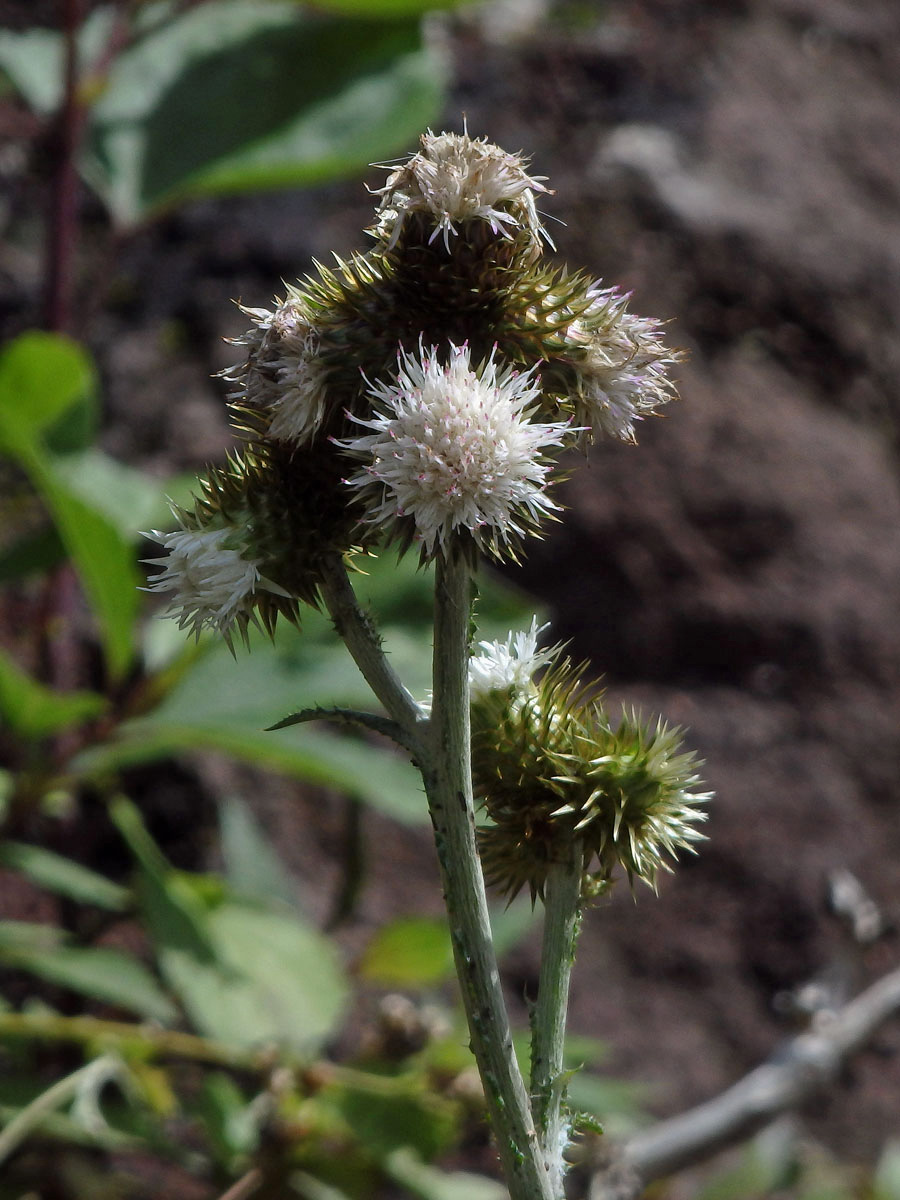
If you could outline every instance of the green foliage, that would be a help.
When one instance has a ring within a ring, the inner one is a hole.
[[[52,515],[58,534],[80,577],[100,627],[108,667],[112,678],[121,678],[132,659],[133,631],[139,599],[135,591],[139,582],[131,545],[106,517],[80,499],[66,481],[44,435],[78,403],[93,385],[93,368],[84,352],[68,340],[41,333],[24,334],[5,349],[0,357],[0,450],[23,470]]]
[[[202,196],[272,188],[306,186],[356,171],[372,161],[393,156],[437,116],[442,100],[445,69],[422,41],[419,18],[426,9],[441,6],[412,0],[391,0],[386,4],[352,0],[316,5],[316,13],[288,0],[208,0],[183,12],[167,13],[164,6],[152,5],[136,21],[129,43],[106,64],[102,48],[109,43],[112,8],[97,9],[81,32],[82,100],[88,100],[87,137],[80,167],[119,225],[130,228],[181,202]],[[62,36],[51,30],[0,34],[0,67],[38,113],[50,114],[61,104]]]

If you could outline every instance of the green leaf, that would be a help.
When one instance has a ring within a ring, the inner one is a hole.
[[[119,679],[124,674],[134,654],[134,627],[140,601],[138,589],[140,580],[131,546],[110,521],[75,495],[56,474],[53,462],[34,447],[20,446],[18,457],[49,508],[67,551],[73,562],[92,609],[99,623],[107,664],[113,679]]]
[[[32,28],[18,32],[0,31],[0,67],[33,110],[42,115],[49,115],[58,109],[62,102],[64,79],[64,52],[62,35],[52,29]],[[108,39],[114,12],[111,5],[96,8],[85,20],[78,34],[79,66],[82,72],[95,62]]]
[[[94,448],[89,448],[76,453],[68,453],[53,460],[56,477],[78,498],[107,520],[125,538],[133,542],[139,533],[161,522],[171,522],[169,506],[159,482]]]
[[[402,17],[420,17],[429,11],[459,7],[473,0],[317,0],[316,5],[318,9],[338,15],[379,19],[394,19]]]
[[[249,1101],[233,1078],[222,1072],[212,1072],[204,1078],[197,1107],[207,1135],[213,1147],[217,1160],[228,1169],[233,1169],[241,1156],[254,1153],[258,1148],[261,1122],[266,1118],[265,1109]]]
[[[112,911],[123,911],[129,907],[131,898],[128,890],[74,861],[54,853],[40,846],[11,841],[0,842],[0,865],[18,871],[38,886],[56,894],[65,896],[80,903],[92,905]]]
[[[0,440],[5,429],[13,429],[19,437],[32,438],[46,431],[95,387],[95,374],[90,358],[78,344],[60,335],[33,331],[21,335],[5,347],[0,355]]]
[[[387,1175],[420,1200],[507,1200],[508,1190],[495,1180],[468,1172],[444,1172],[424,1162],[410,1148],[404,1147],[391,1152],[384,1164]]]
[[[108,704],[104,697],[88,691],[58,692],[33,679],[20,668],[0,649],[0,716],[5,724],[22,737],[30,739],[41,738],[97,716]]]
[[[360,707],[370,703],[368,689],[341,643],[324,644],[307,641],[306,628],[301,636],[289,630],[278,636],[274,645],[261,638],[251,638],[252,652],[233,658],[221,642],[199,659],[150,714],[120,726],[115,739],[76,758],[73,769],[86,775],[196,749],[216,749],[249,762],[344,790],[396,819],[412,824],[428,819],[418,772],[384,746],[371,746],[353,738],[317,729],[294,727],[271,732],[267,729],[308,697],[326,705]]]
[[[892,1139],[887,1141],[878,1160],[873,1183],[873,1191],[872,1200],[900,1200],[900,1141]]]
[[[371,983],[386,987],[427,987],[440,983],[453,973],[453,953],[446,921],[438,918],[409,917],[394,920],[380,929],[369,943],[360,961],[358,970],[362,978]]]
[[[143,1017],[168,1024],[177,1019],[177,1010],[148,970],[134,958],[115,950],[106,948],[83,948],[60,945],[49,949],[26,947],[0,946],[0,962],[37,976],[47,982],[70,989],[92,998],[126,1009]]]
[[[94,379],[92,369],[83,351],[73,343],[52,335],[33,333],[17,338],[0,357],[0,449],[16,459],[49,509],[67,551],[76,568],[92,608],[100,624],[107,662],[114,679],[122,676],[133,655],[132,634],[138,605],[138,578],[130,546],[107,519],[76,496],[60,476],[40,437],[80,398]]]
[[[122,798],[111,805],[111,814],[140,865],[138,894],[148,929],[155,944],[160,970],[181,1001],[196,1030],[228,1044],[247,1048],[274,1043],[305,1055],[315,1053],[336,1029],[346,1005],[347,985],[332,945],[321,933],[296,919],[229,896],[223,884],[172,870],[151,839],[135,806]]]
[[[252,0],[211,0],[143,38],[120,55],[110,72],[107,88],[93,111],[85,173],[121,225],[133,224],[160,209],[190,197],[264,188],[303,186],[345,174],[404,149],[439,112],[444,71],[423,48],[416,20],[344,20],[305,13],[292,3],[257,3]]]
[[[58,927],[45,924],[8,920],[0,920],[0,954],[19,950],[32,951],[46,950],[61,944],[67,936],[64,930]]]
[[[259,825],[248,805],[235,795],[219,801],[219,814],[221,850],[230,887],[243,898],[255,900],[270,905],[275,901],[289,908],[297,908],[297,891],[285,867]]]

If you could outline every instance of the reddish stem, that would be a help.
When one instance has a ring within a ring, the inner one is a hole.
[[[56,150],[56,167],[51,202],[47,256],[45,322],[48,329],[57,332],[68,332],[70,326],[74,252],[77,238],[77,207],[79,186],[75,162],[83,128],[84,112],[78,93],[78,51],[77,36],[81,21],[82,0],[63,0],[63,18],[65,65],[63,102],[58,116],[55,142]]]

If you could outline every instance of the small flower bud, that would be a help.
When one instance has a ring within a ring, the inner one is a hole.
[[[576,350],[575,418],[579,426],[587,426],[590,441],[604,435],[635,442],[635,422],[655,412],[678,394],[666,372],[684,357],[681,352],[667,348],[660,335],[661,322],[629,313],[626,308],[626,299],[615,289],[603,289],[596,283],[588,291],[591,303],[566,331],[566,347],[562,357]]]
[[[161,542],[167,552],[166,556],[145,561],[165,569],[149,579],[148,591],[173,593],[166,615],[177,616],[179,628],[188,628],[197,639],[205,626],[214,629],[229,639],[234,626],[246,628],[257,588],[264,586],[258,561],[247,555],[238,529],[224,525],[220,528],[191,529],[187,527],[168,535],[153,531],[151,535]]]
[[[669,730],[661,721],[646,726],[631,712],[614,728],[597,700],[582,686],[567,660],[547,672],[530,694],[511,695],[496,688],[479,694],[472,703],[474,786],[492,820],[478,832],[486,878],[512,898],[526,884],[533,898],[542,895],[549,867],[576,838],[584,846],[584,869],[595,883],[608,880],[618,863],[631,880],[638,876],[654,887],[659,868],[666,868],[665,855],[692,848],[701,835],[694,825],[706,818],[701,808],[711,794],[693,790],[699,782],[694,755],[681,752],[680,730]]]
[[[449,254],[451,236],[458,236],[461,224],[472,221],[484,222],[495,237],[511,241],[523,232],[534,252],[540,253],[541,237],[547,238],[538,218],[534,200],[535,193],[548,191],[540,180],[527,174],[523,157],[508,153],[484,139],[446,132],[436,135],[429,130],[421,139],[421,150],[390,174],[384,187],[377,192],[381,197],[374,234],[391,248],[399,240],[405,224],[413,214],[424,214],[429,244],[441,237]]]
[[[302,445],[312,440],[324,420],[327,401],[326,383],[327,371],[318,355],[319,336],[299,293],[292,293],[273,310],[241,308],[255,322],[252,328],[233,343],[248,347],[247,360],[222,373],[225,379],[239,386],[228,396],[236,412],[245,412],[256,424],[261,418],[267,437]]]

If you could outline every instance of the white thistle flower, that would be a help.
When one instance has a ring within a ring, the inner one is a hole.
[[[539,178],[527,175],[523,158],[504,151],[484,138],[472,139],[468,135],[443,132],[437,135],[430,130],[421,137],[422,149],[402,166],[392,171],[384,187],[375,192],[382,196],[375,233],[387,239],[389,246],[395,245],[407,215],[423,211],[436,220],[430,242],[441,235],[448,250],[450,234],[457,234],[457,225],[465,220],[478,219],[487,222],[495,235],[511,239],[516,228],[527,228],[538,242],[542,237],[551,242],[538,218],[534,200],[534,193],[548,191]]]
[[[434,346],[426,352],[420,344],[418,359],[400,350],[396,382],[378,384],[369,390],[378,414],[372,419],[352,418],[375,432],[337,444],[366,464],[346,482],[360,491],[372,522],[389,528],[410,517],[425,551],[431,556],[438,547],[443,550],[454,531],[465,528],[480,547],[494,550],[526,532],[558,506],[545,494],[551,465],[543,457],[550,448],[560,448],[570,431],[569,423],[542,424],[528,420],[541,394],[534,368],[520,373],[510,366],[498,367],[493,354],[478,371],[470,365],[469,348],[451,345],[448,365],[441,364]]]
[[[678,394],[668,372],[683,356],[669,349],[660,337],[661,322],[629,313],[625,306],[628,299],[615,289],[603,289],[595,285],[593,302],[581,318],[571,323],[566,335],[567,341],[585,351],[585,357],[578,363],[579,383],[576,398],[576,418],[579,424],[589,427],[592,437],[602,434],[631,442],[635,441],[635,422],[653,413]]]
[[[248,352],[246,361],[222,373],[224,378],[240,386],[228,398],[269,413],[268,437],[303,444],[312,440],[324,420],[327,397],[325,382],[327,372],[318,356],[319,336],[301,302],[290,296],[272,311],[265,309],[241,308],[253,320],[254,326],[241,337],[233,340],[233,344],[247,346]]]
[[[538,627],[535,616],[528,631],[510,631],[505,642],[495,641],[483,641],[479,643],[482,653],[470,659],[468,671],[470,696],[473,701],[492,691],[510,689],[524,693],[531,688],[533,678],[537,671],[553,662],[558,653],[558,647],[537,650],[539,636],[548,628],[548,624]]]
[[[148,592],[174,592],[165,615],[178,616],[178,628],[187,628],[197,638],[204,627],[209,627],[228,637],[235,622],[242,614],[246,617],[251,609],[253,593],[262,583],[258,561],[244,557],[233,545],[236,530],[227,528],[192,530],[182,529],[167,535],[153,530],[151,535],[163,545],[167,552],[165,557],[146,560],[150,565],[164,567],[161,573],[149,579]]]

